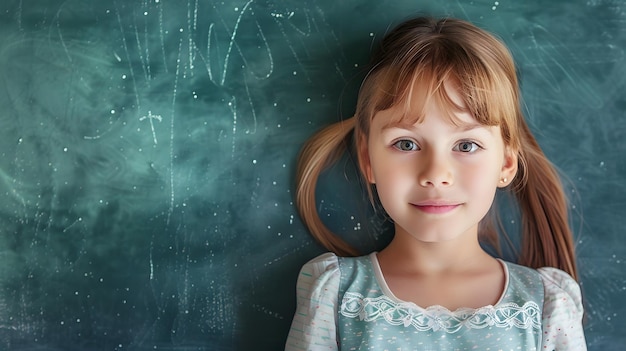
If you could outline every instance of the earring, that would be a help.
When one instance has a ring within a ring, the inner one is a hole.
[[[500,183],[507,183],[508,179],[505,177],[504,177],[500,179]]]

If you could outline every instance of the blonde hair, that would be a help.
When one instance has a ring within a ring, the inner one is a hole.
[[[520,107],[519,88],[513,59],[505,45],[489,33],[465,21],[449,18],[439,19],[420,17],[403,22],[384,37],[372,59],[371,68],[361,86],[354,117],[331,125],[320,131],[306,142],[300,154],[296,178],[296,204],[301,217],[315,239],[328,249],[339,255],[350,256],[359,255],[356,250],[328,229],[318,216],[315,195],[316,183],[321,172],[336,161],[350,145],[357,151],[360,169],[363,174],[363,156],[358,150],[366,143],[372,118],[378,112],[409,101],[418,92],[425,102],[433,97],[441,107],[450,112],[462,109],[467,111],[481,124],[500,127],[504,144],[518,154],[518,173],[510,185],[518,204],[522,221],[522,244],[517,263],[534,268],[548,266],[562,269],[577,279],[573,240],[568,219],[568,205],[559,176],[555,168],[545,156],[526,123]],[[481,222],[480,235],[497,244],[496,216],[486,216]],[[450,99],[443,84],[451,81],[456,83],[463,99],[464,106],[459,106]],[[425,91],[416,92],[413,88],[417,81]],[[412,117],[417,122],[424,114]],[[370,199],[375,198],[369,186]],[[397,118],[408,118],[406,114]]]

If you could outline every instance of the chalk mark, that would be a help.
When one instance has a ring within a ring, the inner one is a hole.
[[[162,117],[159,115],[153,115],[150,110],[149,112],[148,110],[148,115],[140,117],[139,120],[140,121],[148,120],[150,124],[153,139],[154,145],[158,144],[153,120],[157,120],[158,122],[162,122]]]
[[[242,8],[238,16],[229,39],[227,49],[224,58],[221,75],[218,82],[214,77],[212,65],[213,59],[211,56],[211,50],[214,34],[215,23],[209,24],[207,39],[207,57],[205,61],[207,72],[211,81],[217,85],[222,86],[226,85],[226,77],[231,59],[231,55],[234,47],[237,50],[246,67],[249,67],[248,61],[236,41],[240,25],[244,16],[248,10],[252,11],[251,7],[254,1],[250,0]],[[269,64],[270,66],[267,72],[263,75],[257,75],[252,72],[252,75],[259,79],[267,79],[272,75],[274,68],[273,56],[266,36],[258,21],[255,22],[260,37],[267,52],[270,63]],[[227,29],[229,27],[222,21],[222,22]]]

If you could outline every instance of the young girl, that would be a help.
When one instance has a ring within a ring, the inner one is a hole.
[[[354,117],[326,128],[311,138],[302,150],[297,178],[297,203],[301,216],[315,238],[333,253],[322,254],[305,265],[298,277],[297,308],[285,349],[291,350],[585,350],[580,289],[578,285],[572,238],[567,215],[567,202],[557,173],[544,155],[525,122],[520,107],[518,85],[513,59],[504,45],[490,34],[462,20],[415,18],[400,25],[385,36],[362,85]],[[363,179],[369,183],[370,200],[380,204],[396,228],[393,239],[384,250],[358,257],[356,251],[325,227],[316,211],[315,187],[319,174],[340,155],[348,142],[352,140]],[[495,209],[491,206],[497,189],[511,193],[518,203],[522,221],[522,246],[518,265],[492,257],[479,245],[479,238],[497,242]]]

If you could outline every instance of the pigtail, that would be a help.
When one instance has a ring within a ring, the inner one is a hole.
[[[522,149],[520,160],[520,173],[514,185],[522,216],[522,249],[519,263],[533,268],[537,268],[546,266],[558,268],[570,274],[574,279],[578,279],[576,265],[573,239],[568,220],[568,203],[557,171],[544,154],[525,123],[520,130]]]
[[[321,172],[336,162],[346,149],[355,126],[355,117],[333,124],[318,132],[305,143],[299,155],[296,178],[296,204],[301,218],[314,238],[326,248],[340,256],[357,256],[358,252],[347,243],[329,230],[322,221],[317,211],[317,204],[315,195],[317,182]]]

